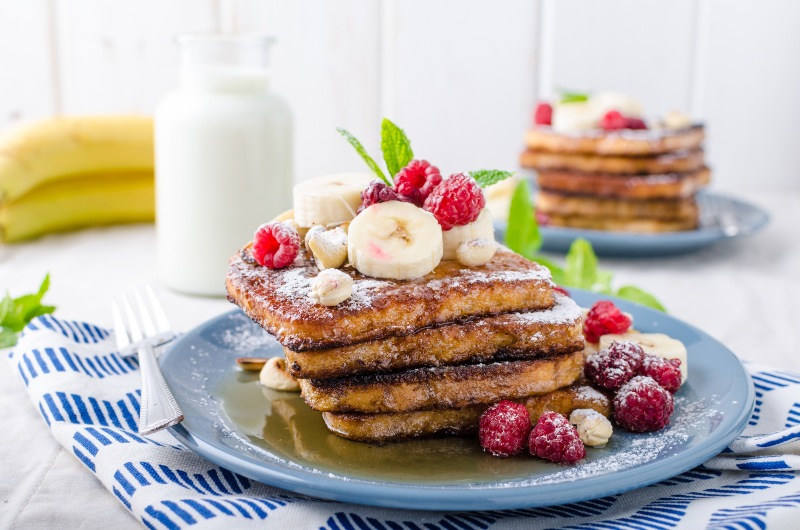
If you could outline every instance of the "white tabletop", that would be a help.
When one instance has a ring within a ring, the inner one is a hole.
[[[744,198],[771,211],[773,223],[757,236],[717,245],[686,256],[633,260],[601,259],[601,267],[613,271],[616,285],[635,284],[655,294],[666,306],[671,314],[698,327],[723,342],[742,359],[800,372],[800,313],[793,302],[800,299],[800,192],[762,192]],[[164,289],[155,278],[153,226],[144,225],[88,230],[71,234],[51,236],[29,243],[0,248],[0,288],[8,288],[14,296],[35,290],[46,272],[51,272],[52,284],[45,301],[58,307],[58,315],[110,326],[109,300],[115,292],[149,283],[155,287],[176,329],[186,330],[233,307],[224,299],[187,297]],[[125,528],[138,526],[134,518],[69,452],[61,449],[30,402],[20,381],[5,362],[0,362],[0,468],[0,528]]]

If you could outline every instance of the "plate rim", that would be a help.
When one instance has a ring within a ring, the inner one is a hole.
[[[663,314],[638,304],[613,297],[571,288],[575,293],[592,298],[612,299],[619,304],[670,318],[686,328],[715,343],[732,362],[731,367],[740,370],[745,379],[744,404],[723,432],[715,431],[713,437],[705,439],[690,450],[667,457],[670,463],[668,475],[664,473],[663,459],[652,460],[635,467],[554,484],[520,484],[504,487],[498,483],[474,485],[464,484],[440,485],[419,484],[369,480],[331,473],[310,471],[304,466],[297,469],[255,461],[229,447],[216,445],[203,437],[201,433],[191,433],[183,424],[168,428],[171,434],[192,451],[217,464],[261,483],[320,498],[380,507],[443,511],[448,510],[467,511],[540,507],[571,503],[600,498],[647,486],[680,474],[706,461],[719,453],[744,430],[751,415],[755,400],[754,386],[749,373],[735,354],[722,343],[696,327],[670,315]],[[203,322],[182,336],[161,356],[162,362],[170,358],[182,343],[194,334],[241,311],[237,308]],[[628,479],[617,485],[616,476],[629,474],[634,469],[638,470],[634,479]],[[595,482],[601,478],[607,479],[607,485],[602,492],[597,492]],[[567,495],[557,486],[572,485]],[[165,373],[168,382],[172,374]]]

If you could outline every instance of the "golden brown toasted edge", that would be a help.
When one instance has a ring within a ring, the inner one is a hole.
[[[271,269],[259,266],[252,257],[250,249],[246,248],[231,258],[226,278],[228,299],[243,309],[249,317],[274,336],[284,346],[294,351],[337,347],[386,337],[407,335],[423,327],[467,320],[474,317],[550,308],[554,304],[553,285],[549,270],[501,247],[492,260],[482,267],[465,268],[456,261],[444,261],[430,274],[418,279],[405,281],[365,277],[350,267],[340,269],[354,278],[353,295],[337,306],[329,307],[317,304],[307,297],[311,282],[319,271],[311,256],[304,249],[292,265],[283,269]]]
[[[691,197],[710,182],[710,172],[708,168],[702,168],[698,170],[684,173],[677,173],[642,175],[630,175],[592,174],[555,170],[543,170],[537,172],[537,182],[539,189],[567,194],[584,194],[598,197],[632,199],[675,199]]]
[[[565,171],[587,173],[594,173],[618,175],[654,174],[676,173],[694,171],[704,167],[704,151],[700,148],[688,150],[676,151],[659,154],[643,156],[618,156],[610,155],[604,156],[592,154],[566,153],[525,150],[520,155],[520,163],[521,167],[543,171]]]
[[[651,233],[662,233],[695,230],[699,225],[699,219],[691,217],[682,219],[647,219],[643,218],[637,219],[633,218],[627,219],[598,216],[564,216],[556,214],[546,214],[546,226],[611,231],[620,232],[650,234]]]
[[[493,403],[503,399],[519,399],[550,392],[573,383],[581,376],[583,368],[583,355],[581,351],[538,359],[498,362],[494,363],[422,368],[386,374],[364,374],[346,378],[314,380],[299,379],[302,395],[307,404],[313,409],[325,412],[400,412],[431,409],[456,408],[485,403]]]
[[[526,132],[525,143],[528,149],[536,151],[545,151],[563,153],[578,153],[604,155],[645,156],[683,150],[698,149],[706,138],[703,124],[696,124],[688,128],[677,130],[660,129],[604,131],[598,129],[583,133],[565,134],[558,133],[547,127],[537,127]]]
[[[465,435],[477,431],[480,416],[491,405],[484,404],[461,408],[377,414],[323,412],[323,419],[329,430],[340,437],[362,442],[383,443],[408,439],[444,435]],[[543,395],[534,396],[518,401],[524,403],[530,414],[533,425],[545,411],[554,411],[567,416],[574,410],[587,408],[595,410],[606,417],[611,417],[612,407],[610,398],[604,394],[585,384],[578,383]]]
[[[438,366],[534,358],[548,355],[568,353],[584,347],[580,309],[570,297],[557,294],[553,308],[539,311],[515,313],[475,319],[462,323],[426,328],[405,337],[393,337],[330,349],[295,352],[286,348],[285,353],[291,373],[296,378],[332,378],[368,373],[397,371],[424,366]]]
[[[573,195],[544,190],[540,190],[537,194],[535,201],[537,212],[546,215],[597,217],[608,217],[616,219],[640,219],[640,218],[665,220],[697,218],[698,214],[698,208],[694,197],[690,197],[671,199],[659,199],[637,200],[579,195]]]

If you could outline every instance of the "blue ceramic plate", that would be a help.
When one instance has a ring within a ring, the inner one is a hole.
[[[281,347],[237,309],[207,322],[180,338],[161,358],[164,374],[185,414],[185,421],[170,432],[189,448],[217,464],[255,480],[303,494],[342,501],[381,506],[431,510],[469,510],[502,509],[555,505],[603,497],[652,484],[679,474],[698,465],[720,452],[743,430],[753,408],[754,390],[748,375],[733,352],[703,332],[668,315],[617,299],[620,308],[633,314],[637,329],[646,332],[663,332],[686,343],[689,355],[689,379],[675,395],[676,407],[669,427],[655,434],[630,434],[617,429],[606,448],[588,448],[586,460],[575,466],[559,466],[526,455],[500,460],[480,451],[477,440],[471,437],[410,441],[379,446],[344,440],[326,431],[320,415],[307,408],[297,394],[263,391],[256,381],[234,367],[236,357],[282,355]],[[572,295],[581,306],[589,306],[599,298],[596,294],[574,290]]]
[[[630,257],[649,257],[689,253],[719,242],[737,239],[757,233],[769,223],[770,217],[768,213],[756,206],[731,197],[712,193],[698,194],[697,200],[700,210],[700,227],[696,230],[655,234],[641,234],[570,228],[540,227],[543,240],[542,250],[565,253],[576,238],[583,238],[589,241],[598,255],[603,256]],[[505,224],[496,224],[498,240],[502,238],[505,230]]]

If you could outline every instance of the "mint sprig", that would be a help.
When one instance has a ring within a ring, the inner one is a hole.
[[[23,295],[13,299],[8,292],[0,302],[0,348],[10,347],[16,345],[18,333],[35,317],[51,313],[55,310],[55,306],[42,305],[41,301],[50,286],[50,278],[48,273],[36,293]]]
[[[386,166],[392,179],[413,159],[413,152],[411,147],[411,143],[404,131],[388,119],[384,118],[381,125],[381,149]]]
[[[381,151],[389,173],[388,179],[380,167],[368,153],[361,143],[353,135],[343,128],[337,128],[338,132],[351,144],[373,172],[384,182],[389,186],[393,186],[393,181],[397,174],[411,162],[414,158],[410,140],[402,129],[385,117],[381,125]],[[474,178],[480,187],[484,188],[508,178],[514,174],[512,172],[497,170],[478,170],[467,173]]]
[[[468,172],[468,174],[475,180],[481,188],[485,188],[513,176],[513,172],[498,170],[479,170]]]
[[[367,164],[372,171],[382,180],[388,185],[391,186],[392,182],[384,175],[380,167],[371,156],[367,153],[365,149],[358,139],[357,139],[349,132],[342,128],[337,128],[337,131],[353,146],[356,151]]]
[[[536,261],[550,269],[554,282],[561,286],[578,288],[626,299],[666,313],[664,306],[651,294],[635,286],[625,285],[615,290],[612,286],[612,274],[599,268],[599,261],[590,242],[582,238],[574,240],[565,258],[563,267],[538,253],[541,248],[542,240],[531,199],[528,181],[522,180],[515,188],[512,196],[505,239],[506,245],[512,250],[529,259]]]
[[[560,103],[570,103],[583,102],[588,101],[590,97],[589,93],[578,92],[561,89],[557,89],[560,94]]]

